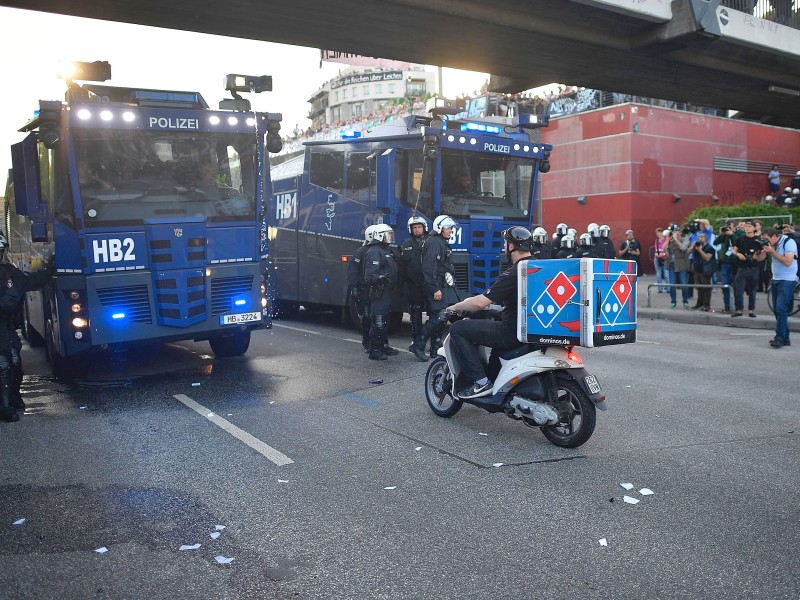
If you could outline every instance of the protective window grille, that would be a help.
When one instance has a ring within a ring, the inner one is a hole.
[[[111,308],[126,315],[126,321],[147,324],[152,323],[147,285],[138,285],[113,288],[98,288],[96,293],[102,307]]]

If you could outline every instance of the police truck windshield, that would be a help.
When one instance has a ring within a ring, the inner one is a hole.
[[[502,155],[492,155],[450,150],[443,150],[440,197],[441,213],[459,217],[490,215],[513,219],[529,220],[531,201],[532,175],[534,167],[534,160]]]
[[[105,226],[141,222],[146,219],[203,218],[213,221],[240,221],[255,220],[257,156],[255,135],[234,133],[158,132],[80,129],[73,131],[77,162],[77,176],[83,220],[87,227]]]

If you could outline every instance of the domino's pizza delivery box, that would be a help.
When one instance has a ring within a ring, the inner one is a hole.
[[[634,261],[586,258],[576,259],[526,260],[518,262],[518,340],[527,343],[595,347],[636,342],[636,265]]]

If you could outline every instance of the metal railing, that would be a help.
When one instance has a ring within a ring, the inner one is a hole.
[[[698,289],[703,288],[726,289],[732,289],[733,286],[726,284],[683,284],[661,283],[662,284],[655,283],[647,285],[647,295],[646,308],[652,308],[651,303],[651,288],[657,287],[660,288],[668,288],[672,287],[679,288],[687,288]]]
[[[796,29],[800,29],[800,1],[796,0],[723,0],[719,3],[725,7],[757,17],[766,20],[775,22]]]

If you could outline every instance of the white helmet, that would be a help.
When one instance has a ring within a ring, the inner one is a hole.
[[[562,236],[567,234],[568,228],[567,224],[563,223],[559,223],[556,228],[556,232],[558,235],[562,235]]]
[[[587,232],[587,233],[582,234],[579,239],[580,246],[581,245],[590,246],[594,244],[592,234],[591,234]]]
[[[575,241],[573,237],[569,236],[563,236],[560,243],[560,247],[565,248],[571,249],[575,247]]]
[[[533,232],[533,242],[543,244],[547,242],[548,238],[547,231],[542,227],[536,227]]]
[[[767,195],[764,200],[765,200],[766,203],[771,203],[775,200],[774,199],[772,195]]]
[[[791,189],[790,187],[786,187],[784,191],[786,193],[791,193]]]
[[[796,195],[800,194],[800,189],[798,188],[796,188],[792,190],[792,194],[795,195]]]
[[[379,224],[374,226],[372,237],[374,243],[388,243],[392,241],[393,229],[387,224]]]
[[[600,237],[604,238],[608,238],[610,234],[610,226],[604,224],[599,227],[599,231]]]
[[[591,222],[587,227],[587,233],[589,233],[594,237],[599,237],[599,227],[597,223]]]
[[[573,228],[571,228],[567,230],[567,235],[571,237],[576,238],[577,236],[577,230]]]
[[[410,235],[412,232],[412,226],[417,224],[422,225],[425,233],[427,233],[428,229],[427,222],[423,217],[416,215],[408,219],[407,228]]]
[[[365,243],[368,244],[372,242],[373,241],[373,237],[374,229],[377,225],[369,225],[365,230]]]
[[[432,228],[435,233],[441,234],[443,229],[452,228],[456,228],[457,224],[450,216],[446,215],[440,215],[434,219]]]

